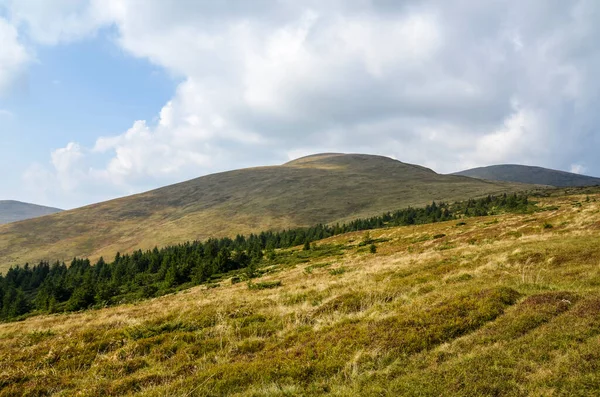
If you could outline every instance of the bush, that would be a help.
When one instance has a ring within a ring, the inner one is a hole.
[[[334,269],[333,269],[328,272],[332,275],[339,275],[343,274],[347,271],[346,268],[342,267]]]
[[[256,290],[271,289],[276,288],[282,286],[282,282],[278,280],[276,281],[269,281],[254,283],[250,281],[248,283],[248,289],[252,290]]]

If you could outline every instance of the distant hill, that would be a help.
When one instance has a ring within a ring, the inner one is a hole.
[[[0,224],[2,224],[19,221],[60,212],[60,209],[48,207],[27,203],[9,200],[0,200]]]
[[[232,236],[266,230],[345,221],[355,218],[381,214],[385,211],[428,204],[433,200],[453,201],[490,194],[522,190],[528,186],[499,182],[490,182],[459,176],[438,174],[429,169],[380,156],[356,154],[330,154],[305,157],[279,166],[251,168],[214,174],[140,194],[101,203],[40,218],[0,226],[0,272],[11,264],[37,261],[41,259],[70,261],[74,256],[86,256],[94,259],[101,255],[111,259],[117,253],[212,237]]]
[[[452,174],[494,181],[516,182],[520,183],[544,185],[559,187],[591,186],[600,185],[600,178],[588,176],[562,171],[533,166],[517,165],[493,165],[493,166],[474,168]]]

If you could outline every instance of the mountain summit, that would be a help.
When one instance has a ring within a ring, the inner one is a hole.
[[[434,200],[454,201],[484,195],[524,189],[522,185],[485,181],[459,176],[438,174],[427,168],[376,155],[327,153],[304,157],[279,166],[249,168],[209,175],[144,193],[92,205],[42,218],[0,226],[0,269],[10,264],[43,259],[54,260],[71,260],[75,255],[96,258],[100,256],[111,257],[118,252],[128,252],[134,249],[145,249],[197,239],[228,236],[266,230],[346,221],[351,219],[375,215],[409,206],[422,206]]]

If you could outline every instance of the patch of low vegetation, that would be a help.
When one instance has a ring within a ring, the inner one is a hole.
[[[302,244],[287,248],[274,248],[270,259],[266,249],[251,271],[246,268],[215,272],[197,289],[192,281],[169,287],[174,293],[163,296],[165,286],[147,292],[157,297],[98,309],[63,313],[59,305],[56,314],[34,316],[0,325],[0,395],[188,395],[193,396],[344,395],[596,395],[600,390],[598,339],[600,332],[600,273],[598,267],[600,228],[600,203],[593,194],[580,212],[570,208],[571,197],[553,196],[540,198],[541,205],[560,205],[558,213],[538,213],[533,224],[528,214],[510,213],[495,215],[499,222],[482,227],[456,228],[456,220],[405,227],[370,229],[370,240],[383,239],[373,254],[358,254],[362,232],[312,242],[308,251]],[[306,255],[302,266],[287,264],[285,258]],[[539,226],[546,222],[561,226],[549,233]],[[414,238],[430,236],[421,243],[413,243]],[[349,270],[340,275],[329,274],[339,269]],[[132,278],[129,283],[144,282],[145,278]],[[525,237],[513,238],[516,229]],[[22,291],[27,302],[31,291]],[[237,283],[222,282],[237,277]],[[454,248],[439,250],[448,243]],[[440,233],[446,237],[433,240]]]
[[[273,281],[266,281],[254,283],[250,281],[248,283],[248,289],[253,290],[273,289],[274,288],[281,287],[283,283],[279,280],[275,280]]]
[[[331,269],[329,272],[329,274],[334,276],[341,275],[347,272],[347,269],[344,267],[338,267],[340,268]]]

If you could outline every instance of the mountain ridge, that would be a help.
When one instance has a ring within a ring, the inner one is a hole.
[[[48,215],[62,211],[61,209],[23,202],[15,200],[0,200],[0,225],[3,224],[29,219],[41,216]]]
[[[255,167],[212,174],[142,193],[63,212],[47,217],[24,221],[0,226],[0,271],[13,264],[43,260],[56,261],[70,261],[74,256],[96,258],[100,256],[111,257],[117,253],[215,237],[234,237],[239,234],[348,221],[410,206],[421,206],[436,201],[455,201],[484,195],[520,191],[530,186],[479,180],[462,176],[438,174],[427,168],[380,156],[356,154],[318,154],[277,166]]]
[[[513,182],[522,183],[544,185],[559,187],[576,187],[600,185],[600,178],[536,166],[532,166],[515,164],[501,164],[474,168],[451,174],[495,181]]]

